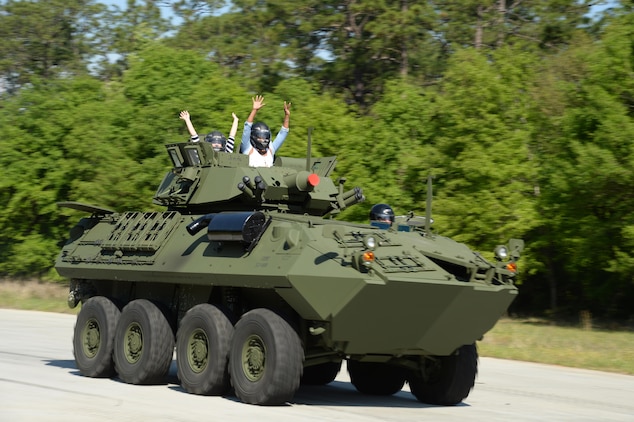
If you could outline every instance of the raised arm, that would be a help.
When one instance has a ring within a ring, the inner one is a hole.
[[[252,104],[252,109],[246,121],[252,124],[254,120],[258,110],[265,106],[264,99],[264,97],[260,95],[256,95],[256,96],[252,98],[253,106]]]
[[[239,120],[235,113],[232,113],[233,121],[228,138],[227,139],[226,147],[226,151],[231,153],[234,151],[235,137],[237,132],[238,124]]]
[[[187,128],[190,134],[190,140],[196,142],[200,139],[192,123],[191,122],[190,113],[186,110],[182,110],[179,115],[180,119],[181,119],[185,121]]]
[[[273,141],[271,147],[275,153],[279,148],[280,148],[285,141],[289,131],[290,121],[290,113],[291,103],[284,102],[284,119],[282,127]]]
[[[289,101],[288,104],[285,100],[284,105],[284,112],[285,114],[283,123],[283,127],[287,129],[289,129],[290,121],[290,112],[291,104]]]
[[[244,127],[241,139],[240,152],[244,154],[248,154],[251,150],[250,139],[251,127],[255,118],[257,111],[265,105],[263,96],[259,95],[252,97],[252,103],[253,101],[252,109],[247,119],[245,120]]]
[[[235,139],[235,134],[236,136],[239,120],[239,119],[235,113],[232,113],[233,121],[232,125],[230,130],[229,137]]]

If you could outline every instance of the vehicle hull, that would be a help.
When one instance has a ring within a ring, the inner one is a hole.
[[[66,245],[56,265],[59,275],[78,280],[91,280],[94,287],[105,295],[121,297],[124,302],[133,299],[121,293],[132,290],[155,296],[157,300],[170,301],[174,290],[189,291],[186,303],[203,303],[208,301],[211,289],[224,287],[269,292],[262,304],[251,298],[251,306],[270,306],[270,295],[275,295],[310,325],[319,322],[327,329],[319,334],[321,345],[342,354],[429,355],[448,355],[462,345],[471,344],[482,337],[504,313],[517,294],[517,288],[511,284],[478,283],[459,281],[422,254],[417,257],[423,268],[415,273],[408,270],[387,272],[378,267],[361,273],[351,265],[344,249],[333,239],[322,236],[327,227],[333,230],[333,222],[314,220],[309,224],[301,224],[286,216],[272,216],[270,224],[259,240],[258,245],[248,252],[240,242],[211,242],[205,233],[190,236],[185,227],[203,215],[181,215],[177,213],[171,217],[170,232],[158,250],[148,251],[140,246],[103,248],[113,236],[117,226],[111,217],[98,221],[79,239]],[[393,232],[384,235],[392,244],[381,249],[415,249],[417,243],[435,244],[435,251],[447,248],[448,239],[418,239],[410,233]],[[335,224],[334,230],[377,233],[377,229],[362,225]]]

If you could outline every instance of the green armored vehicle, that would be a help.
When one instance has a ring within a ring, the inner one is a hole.
[[[81,374],[91,377],[116,377],[129,384],[163,383],[176,351],[177,377],[186,392],[204,395],[234,394],[245,403],[275,405],[290,401],[301,384],[326,384],[334,380],[345,359],[352,384],[364,394],[389,395],[399,392],[406,382],[416,399],[429,404],[454,405],[466,398],[473,386],[477,371],[476,341],[491,329],[519,292],[513,283],[523,242],[517,239],[497,248],[495,262],[489,262],[468,247],[430,231],[431,216],[399,216],[393,224],[383,227],[332,220],[333,215],[365,198],[359,188],[344,190],[344,178],[335,183],[330,177],[336,158],[277,158],[273,167],[249,168],[247,156],[214,151],[209,144],[188,142],[165,145],[173,166],[157,189],[153,202],[166,207],[164,211],[130,211],[120,213],[94,206],[71,202],[59,204],[91,214],[75,225],[55,264],[59,274],[70,279],[69,307],[81,306],[73,335],[74,359]]]

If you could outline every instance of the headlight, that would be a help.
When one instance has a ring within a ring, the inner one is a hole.
[[[365,238],[364,236],[363,242],[366,249],[373,250],[376,248],[376,239],[372,236],[366,236]]]
[[[505,247],[507,246],[499,245],[495,248],[494,252],[496,259],[500,260],[504,260],[508,258],[508,249]]]

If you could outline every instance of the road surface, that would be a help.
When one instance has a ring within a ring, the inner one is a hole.
[[[114,379],[92,379],[81,376],[75,367],[72,351],[74,316],[52,313],[0,309],[0,422],[32,422],[171,421],[236,421],[255,420],[261,422],[334,421],[455,421],[485,422],[558,421],[634,421],[634,377],[593,371],[481,357],[475,388],[462,404],[452,407],[430,406],[416,401],[406,388],[393,396],[377,398],[360,394],[351,386],[345,368],[333,383],[326,386],[300,388],[291,403],[283,406],[266,407],[243,404],[234,397],[209,397],[187,394],[178,386],[174,364],[165,385],[141,386],[129,385]]]

